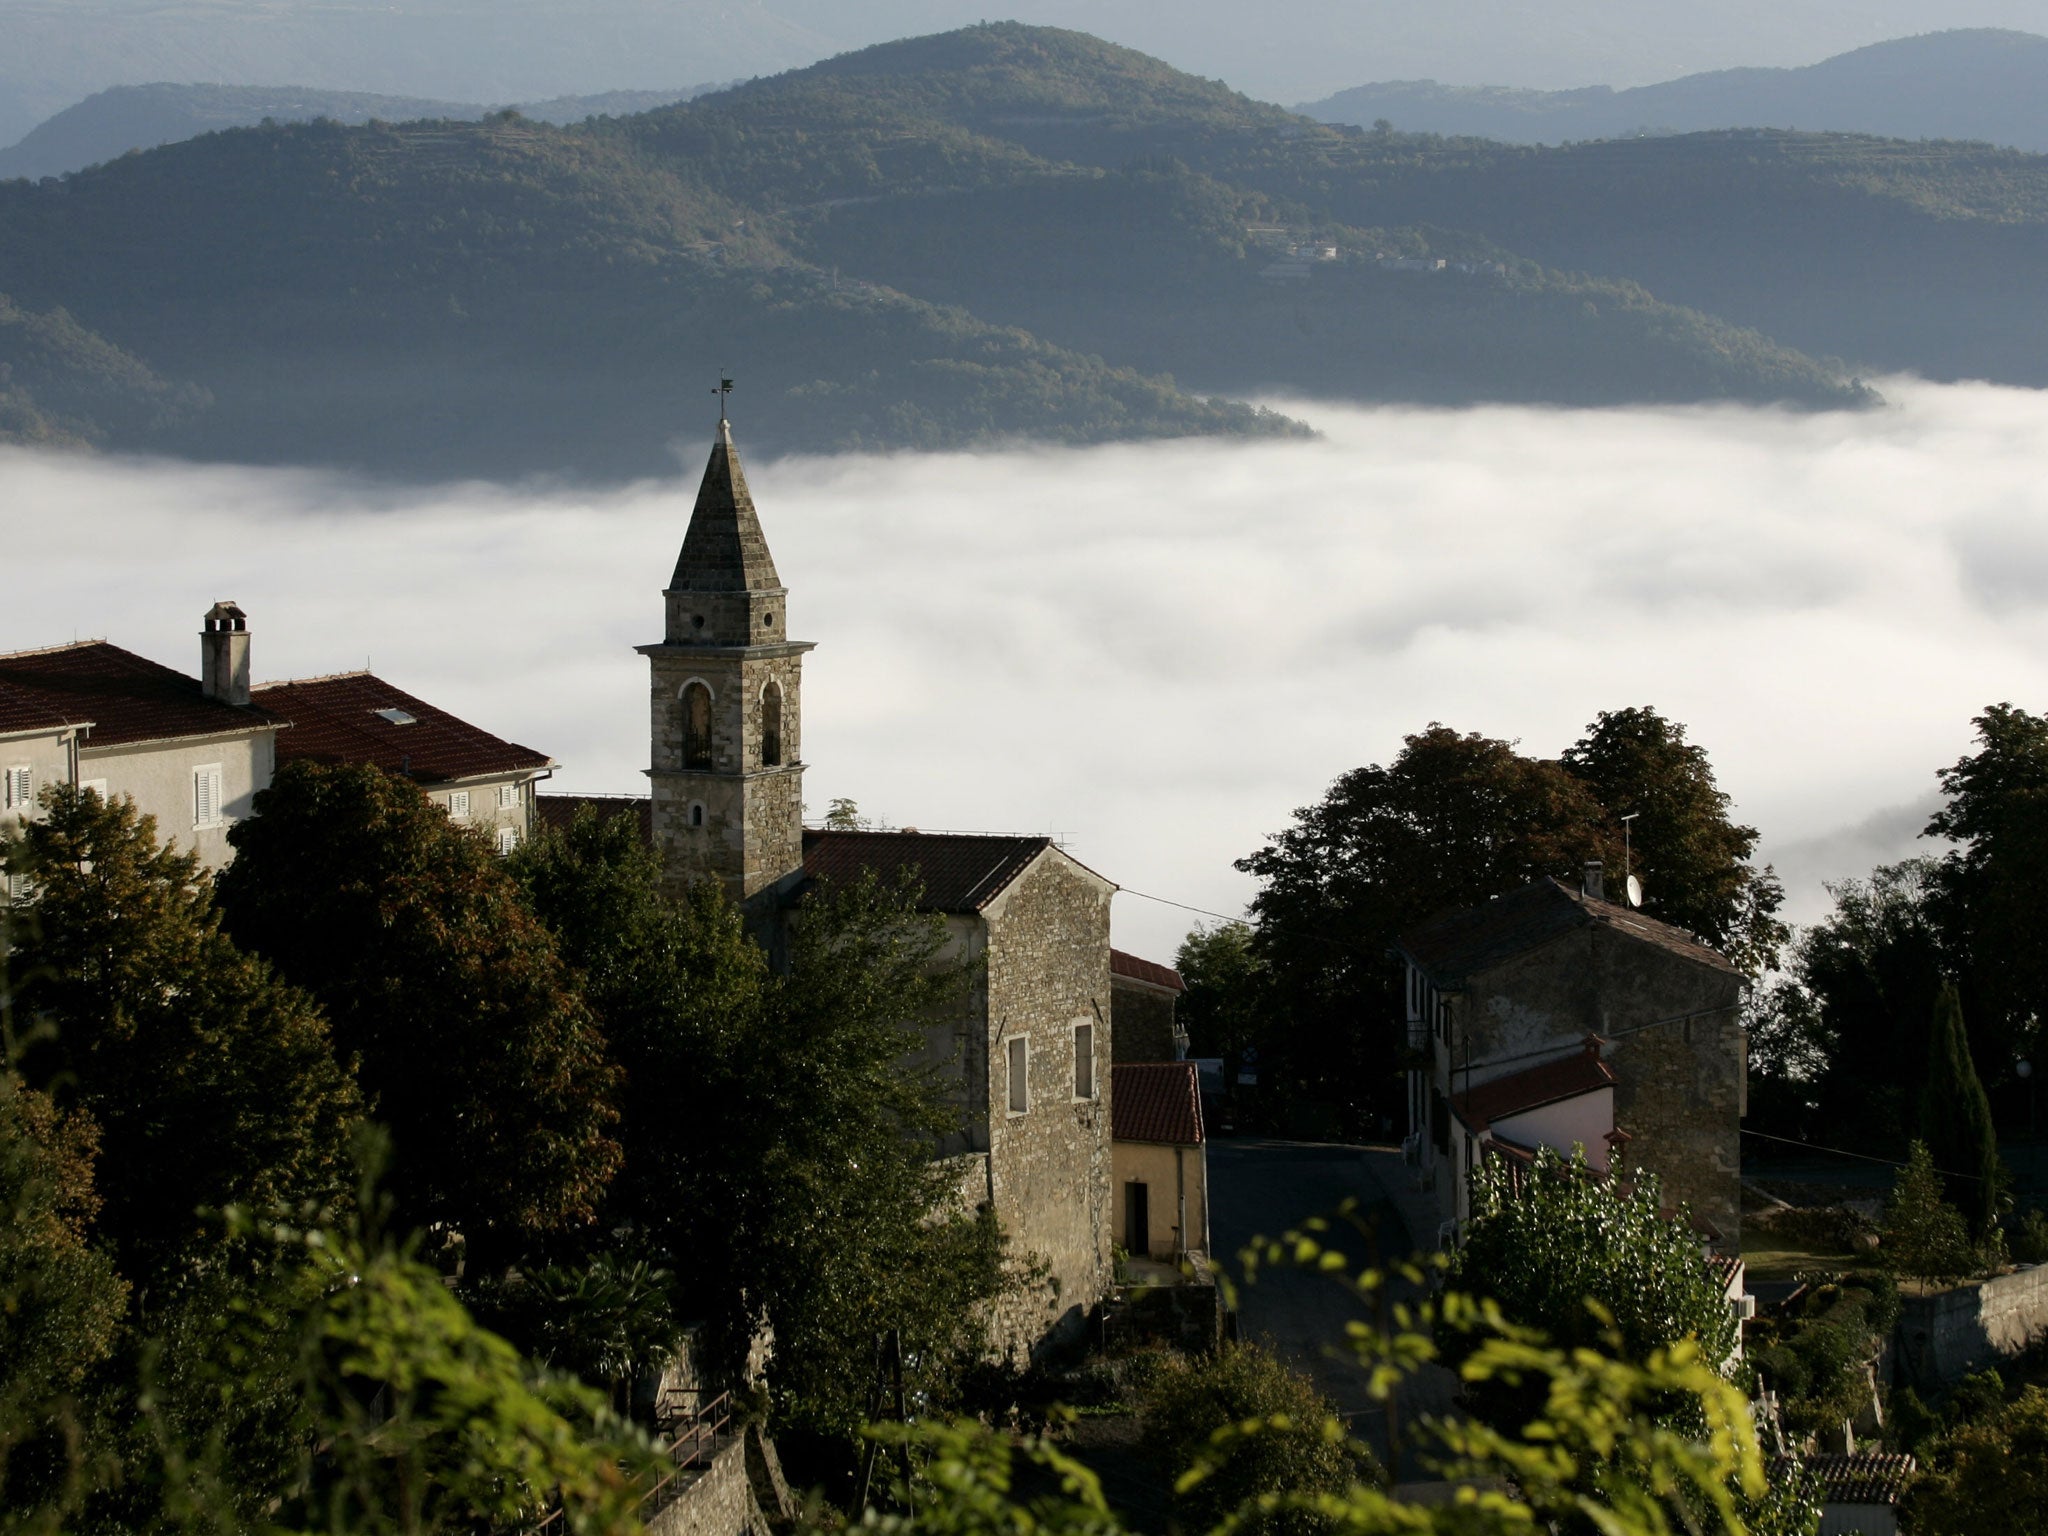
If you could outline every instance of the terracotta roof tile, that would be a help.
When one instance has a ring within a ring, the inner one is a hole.
[[[1613,1086],[1617,1080],[1614,1070],[1590,1048],[1477,1085],[1470,1090],[1452,1096],[1451,1106],[1461,1119],[1476,1132],[1484,1132],[1493,1122]]]
[[[198,680],[105,641],[88,641],[49,649],[0,656],[0,729],[15,729],[7,721],[22,720],[21,729],[91,723],[88,745],[99,747],[278,728],[286,721],[259,705],[237,706],[206,698]]]
[[[1176,969],[1112,948],[1110,954],[1112,976],[1143,982],[1179,993],[1185,993],[1186,984]]]
[[[507,741],[412,696],[366,671],[321,678],[267,683],[253,691],[260,702],[291,721],[293,729],[279,738],[278,761],[368,764],[424,782],[441,782],[484,775],[539,770],[553,765],[541,752]],[[387,711],[406,720],[388,718],[378,711]]]
[[[1740,974],[1732,963],[1685,931],[1647,916],[1629,907],[1590,897],[1548,877],[1523,888],[1422,925],[1401,936],[1400,948],[1438,982],[1465,978],[1572,932],[1599,925],[1697,963],[1732,974]]]
[[[945,833],[806,830],[803,836],[805,881],[851,883],[870,873],[887,882],[908,871],[922,886],[922,910],[960,914],[980,912],[1052,844],[1049,837]]]
[[[1184,1061],[1164,1063],[1119,1063],[1112,1066],[1111,1097],[1112,1138],[1116,1140],[1199,1145],[1205,1140],[1196,1063]]]
[[[567,831],[578,811],[587,806],[596,809],[600,816],[619,814],[635,817],[643,843],[653,844],[651,798],[620,795],[584,795],[539,793],[535,797],[536,818],[539,824],[560,831]]]
[[[1772,1483],[1787,1477],[1791,1469],[1802,1464],[1805,1470],[1820,1479],[1823,1503],[1896,1505],[1907,1480],[1918,1470],[1916,1458],[1908,1454],[1895,1453],[1858,1452],[1809,1455],[1799,1460],[1780,1456],[1772,1462]]]

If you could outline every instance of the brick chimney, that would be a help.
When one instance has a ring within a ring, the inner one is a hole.
[[[1584,895],[1590,899],[1604,900],[1604,863],[1598,859],[1588,859],[1584,867]]]
[[[246,616],[232,600],[217,601],[205,616],[201,633],[201,691],[206,698],[238,706],[247,706],[251,700],[250,641]]]

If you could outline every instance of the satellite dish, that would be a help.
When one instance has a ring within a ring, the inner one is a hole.
[[[1641,883],[1638,878],[1631,874],[1626,878],[1626,894],[1628,906],[1638,908],[1642,905],[1643,896]]]

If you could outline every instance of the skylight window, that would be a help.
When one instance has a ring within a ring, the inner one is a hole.
[[[402,709],[393,707],[373,710],[372,712],[390,724],[402,726],[416,724],[418,718]]]

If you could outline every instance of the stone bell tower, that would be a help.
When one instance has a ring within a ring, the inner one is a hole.
[[[661,643],[637,647],[651,664],[651,793],[653,838],[668,881],[677,885],[715,877],[735,902],[744,902],[802,866],[801,663],[812,643],[787,640],[785,596],[764,538],[727,422],[722,416],[679,557],[664,595],[665,635]]]

